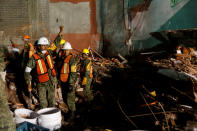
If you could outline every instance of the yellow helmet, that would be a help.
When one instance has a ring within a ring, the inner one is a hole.
[[[151,93],[150,91],[150,95],[153,95],[151,96],[156,97],[156,91],[152,91]]]
[[[87,54],[89,54],[89,50],[85,48],[84,48],[82,52],[82,53]]]
[[[61,39],[60,44],[61,45],[65,44],[66,41],[63,39]]]

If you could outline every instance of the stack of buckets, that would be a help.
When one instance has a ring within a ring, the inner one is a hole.
[[[36,125],[43,126],[41,127],[47,128],[51,130],[55,130],[60,128],[61,126],[61,122],[62,118],[61,115],[61,111],[57,108],[52,107],[50,108],[45,108],[38,111],[36,113],[31,110],[22,108],[20,109],[16,109],[14,113],[15,115],[16,124],[18,124],[22,123],[26,121]]]

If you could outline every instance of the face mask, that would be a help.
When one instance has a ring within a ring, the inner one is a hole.
[[[24,39],[24,41],[28,41],[28,39]]]
[[[15,86],[11,85],[10,88],[12,90],[16,90]]]
[[[43,50],[42,52],[41,50],[42,54],[44,54],[48,51],[47,50]]]

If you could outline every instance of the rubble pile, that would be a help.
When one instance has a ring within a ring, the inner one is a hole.
[[[184,130],[189,127],[196,125],[193,123],[197,121],[196,113],[197,92],[196,94],[197,74],[196,56],[191,54],[172,54],[165,58],[159,56],[155,57],[150,55],[148,57],[140,56],[139,58],[134,56],[123,58],[120,54],[115,58],[104,58],[97,53],[92,57],[93,63],[94,74],[92,86],[92,89],[94,93],[94,102],[90,105],[85,104],[82,91],[80,89],[80,79],[78,79],[76,85],[78,98],[76,100],[78,110],[77,111],[77,117],[73,128],[76,130],[88,127],[89,129],[94,130],[108,129],[117,130],[148,129],[151,130]],[[10,105],[13,110],[22,107],[17,106],[22,104],[26,107],[25,103],[29,103],[30,99],[24,93],[25,101],[19,101],[21,96],[17,96],[16,90],[21,89],[17,86],[12,84],[17,80],[9,78],[13,75],[7,73],[7,83],[8,93],[13,94],[12,97],[16,96],[17,99],[10,99]],[[62,122],[62,128],[67,129],[65,122],[68,109],[67,105],[58,101],[56,97],[57,106],[62,111],[64,118]],[[80,54],[75,56],[79,64],[81,55]],[[36,103],[33,110],[37,110],[38,103]],[[32,93],[36,97],[36,91]],[[34,104],[36,102],[32,99]],[[12,100],[18,100],[16,102]],[[90,109],[87,111],[87,107]]]
[[[146,60],[159,68],[166,68],[173,69],[180,72],[185,72],[189,74],[197,76],[196,65],[191,65],[193,64],[188,65],[183,62],[185,61],[183,61],[176,60],[172,58],[170,59],[154,60],[155,61],[151,60]]]
[[[103,105],[105,110],[110,110],[104,118],[110,117],[111,122],[107,121],[108,124],[118,125],[110,128],[119,130],[132,129],[166,130],[185,130],[189,128],[196,127],[194,123],[191,127],[191,124],[197,120],[196,113],[196,86],[197,80],[196,78],[197,74],[196,69],[195,56],[191,56],[191,59],[184,58],[182,59],[176,57],[176,54],[171,54],[170,57],[164,58],[154,57],[140,57],[144,58],[142,63],[130,63],[130,61],[135,61],[133,57],[131,58],[128,57],[128,63],[124,64],[120,64],[120,58],[116,58],[101,60],[101,59],[94,62],[94,67],[96,74],[95,81],[93,85],[93,89],[96,93],[97,90],[101,94],[104,103]],[[167,73],[160,73],[160,69],[161,70],[167,71]],[[113,120],[111,118],[114,114]]]

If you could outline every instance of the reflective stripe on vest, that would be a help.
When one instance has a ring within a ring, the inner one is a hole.
[[[91,58],[87,58],[91,61],[85,66],[87,67],[84,67],[84,62],[82,63],[82,67],[80,71],[81,71],[82,76],[85,75],[86,70],[87,71],[89,71],[89,77],[92,78],[93,78],[93,70],[92,65]]]
[[[51,69],[53,77],[54,76],[56,76],[56,73],[54,67],[52,58],[49,54],[47,50],[46,55],[46,59],[50,69]]]
[[[92,62],[90,61],[86,67],[86,70],[89,71],[90,75],[90,78],[93,78],[93,73]]]
[[[88,66],[90,73],[90,78],[93,78],[93,71],[92,62],[91,58],[87,58],[90,60],[90,64],[89,62]]]
[[[52,60],[50,55],[47,55],[46,60],[47,58],[47,61],[49,64],[50,69],[54,69],[53,68]]]
[[[72,55],[70,55],[66,57],[64,61],[64,63],[61,69],[60,80],[63,82],[67,82],[69,74],[69,62]]]
[[[69,70],[67,71],[68,68],[67,63],[64,63],[63,72],[61,73],[65,73],[63,74],[68,73],[69,73]]]
[[[48,74],[46,65],[43,59],[39,58],[41,57],[36,54],[33,55],[36,61],[37,69],[38,79],[40,83],[46,82],[49,81],[49,75]]]
[[[38,74],[44,74],[45,73],[43,68],[42,65],[43,65],[41,61],[42,60],[38,60],[38,62],[39,68],[41,73]]]
[[[34,57],[36,61],[37,67],[37,71],[39,82],[41,83],[49,81],[49,77],[47,67],[45,62],[44,59],[43,59],[39,56],[37,54],[33,54]],[[46,61],[47,59],[47,65],[48,63],[50,70],[51,68],[52,74],[54,77],[56,74],[53,64],[52,58],[51,57],[47,51]]]
[[[90,78],[93,78],[93,71],[91,58],[87,58],[91,61],[87,64],[87,66],[82,69],[82,73],[85,73],[85,71],[89,71],[89,74]],[[85,68],[85,69],[84,70],[84,68]]]

